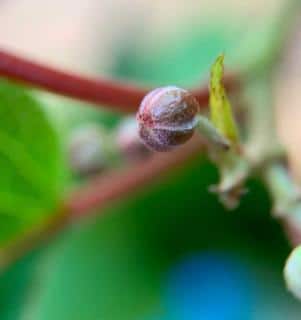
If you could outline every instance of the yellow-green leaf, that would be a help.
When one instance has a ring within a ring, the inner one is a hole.
[[[224,55],[220,55],[216,60],[213,65],[211,69],[210,92],[210,104],[211,120],[215,127],[227,138],[234,144],[238,143],[239,137],[237,128],[233,114],[231,105],[222,82],[223,75],[224,71]]]

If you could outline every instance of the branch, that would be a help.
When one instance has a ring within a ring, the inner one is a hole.
[[[157,179],[162,174],[182,165],[202,149],[202,141],[195,136],[191,141],[171,152],[164,154],[156,154],[147,160],[136,163],[130,167],[117,172],[111,172],[92,180],[85,186],[73,192],[66,201],[61,210],[49,221],[43,226],[39,226],[31,232],[0,250],[0,269],[4,268],[28,251],[40,245],[61,230],[78,219],[90,215],[94,212],[102,209],[114,201],[118,201]],[[39,88],[95,104],[107,105],[112,110],[127,112],[135,112],[142,99],[149,90],[127,85],[112,81],[88,78],[54,69],[5,52],[0,49],[0,76],[4,76],[15,81],[20,82]],[[202,107],[207,107],[209,96],[208,88],[204,87],[192,91]],[[238,83],[237,78],[233,75],[225,78],[225,86],[230,90],[236,89]]]
[[[93,179],[88,184],[73,192],[67,201],[67,209],[70,213],[72,221],[90,214],[96,208],[98,212],[109,204],[122,199],[136,191],[141,189],[146,185],[155,181],[162,175],[180,166],[202,150],[201,138],[195,136],[191,141],[171,152],[153,155],[146,161],[142,161],[129,168],[118,172],[114,171]]]
[[[94,104],[104,106],[111,110],[125,112],[135,112],[144,96],[150,91],[150,89],[137,87],[133,85],[126,84],[111,80],[90,78],[52,68],[12,54],[0,49],[0,76],[6,77],[15,81],[24,83],[31,86],[47,90],[48,91]],[[191,91],[195,95],[201,106],[207,106],[208,100],[208,90],[205,86],[199,89]],[[235,81],[235,76],[229,76],[225,78],[225,83],[227,87],[232,87]]]

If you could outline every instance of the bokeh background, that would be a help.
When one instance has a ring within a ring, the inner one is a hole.
[[[28,254],[5,270],[0,276],[0,320],[46,320],[50,319],[79,320],[195,320],[200,319],[213,320],[296,320],[301,318],[301,305],[286,291],[281,270],[291,249],[280,224],[270,216],[271,204],[264,188],[258,181],[249,181],[249,192],[242,200],[240,207],[233,212],[227,212],[207,190],[218,178],[216,170],[201,154],[184,166],[124,200],[115,202],[101,214],[72,226],[44,246]],[[229,68],[237,69],[255,59],[268,38],[268,28],[287,0],[172,0],[11,0],[0,2],[0,46],[51,65],[78,72],[134,81],[141,84],[156,85],[174,84],[188,87],[197,85],[207,80],[209,67],[219,52],[225,52]],[[289,151],[292,167],[297,177],[300,171],[301,132],[299,127],[300,75],[298,32],[289,44],[280,66],[275,97],[279,132]],[[40,99],[47,101],[45,109],[61,133],[62,143],[67,140],[73,130],[87,123],[101,124],[113,130],[120,119],[119,115],[83,108],[81,103],[42,93],[37,93]],[[66,183],[66,190],[75,183],[72,177]]]

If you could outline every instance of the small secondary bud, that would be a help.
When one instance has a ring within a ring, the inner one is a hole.
[[[294,296],[298,298],[299,299],[301,299],[301,246],[297,246],[292,252],[287,260],[284,270],[284,274],[286,283],[288,290],[292,292]]]
[[[185,90],[174,86],[166,86],[168,87],[157,88],[146,95],[141,104],[137,114],[137,119],[139,126],[139,135],[146,146],[156,151],[168,151],[174,147],[184,143],[191,138],[198,123],[199,104],[192,94]]]
[[[105,167],[106,162],[105,151],[105,143],[104,134],[102,129],[94,125],[89,125],[78,129],[72,134],[69,145],[68,154],[69,159],[69,163],[73,172],[80,175],[87,175],[92,174],[101,170]]]
[[[142,142],[139,136],[138,131],[138,126],[135,117],[125,117],[119,124],[117,128],[116,137],[116,143],[118,150],[125,159],[129,161],[135,161],[146,157],[150,154],[150,150],[146,148],[146,147]]]

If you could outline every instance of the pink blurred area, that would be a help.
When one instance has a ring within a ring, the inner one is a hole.
[[[105,72],[114,58],[113,50],[117,41],[124,41],[124,38],[130,36],[142,28],[144,39],[146,35],[151,39],[166,37],[175,30],[175,26],[188,21],[193,24],[201,24],[205,20],[222,12],[234,13],[242,19],[252,16],[257,17],[272,13],[281,0],[256,0],[250,1],[230,0],[108,0],[10,0],[0,2],[0,46],[55,64],[62,65],[67,68],[92,72],[95,65],[103,61],[101,66]]]
[[[78,0],[12,0],[0,2],[0,46],[36,59],[72,70],[92,72],[96,64],[98,68],[102,68],[104,73],[108,70],[112,62],[114,45],[131,27],[134,20],[129,18],[136,12],[131,9],[127,1],[117,0],[113,1],[107,0],[88,0],[84,1]]]

